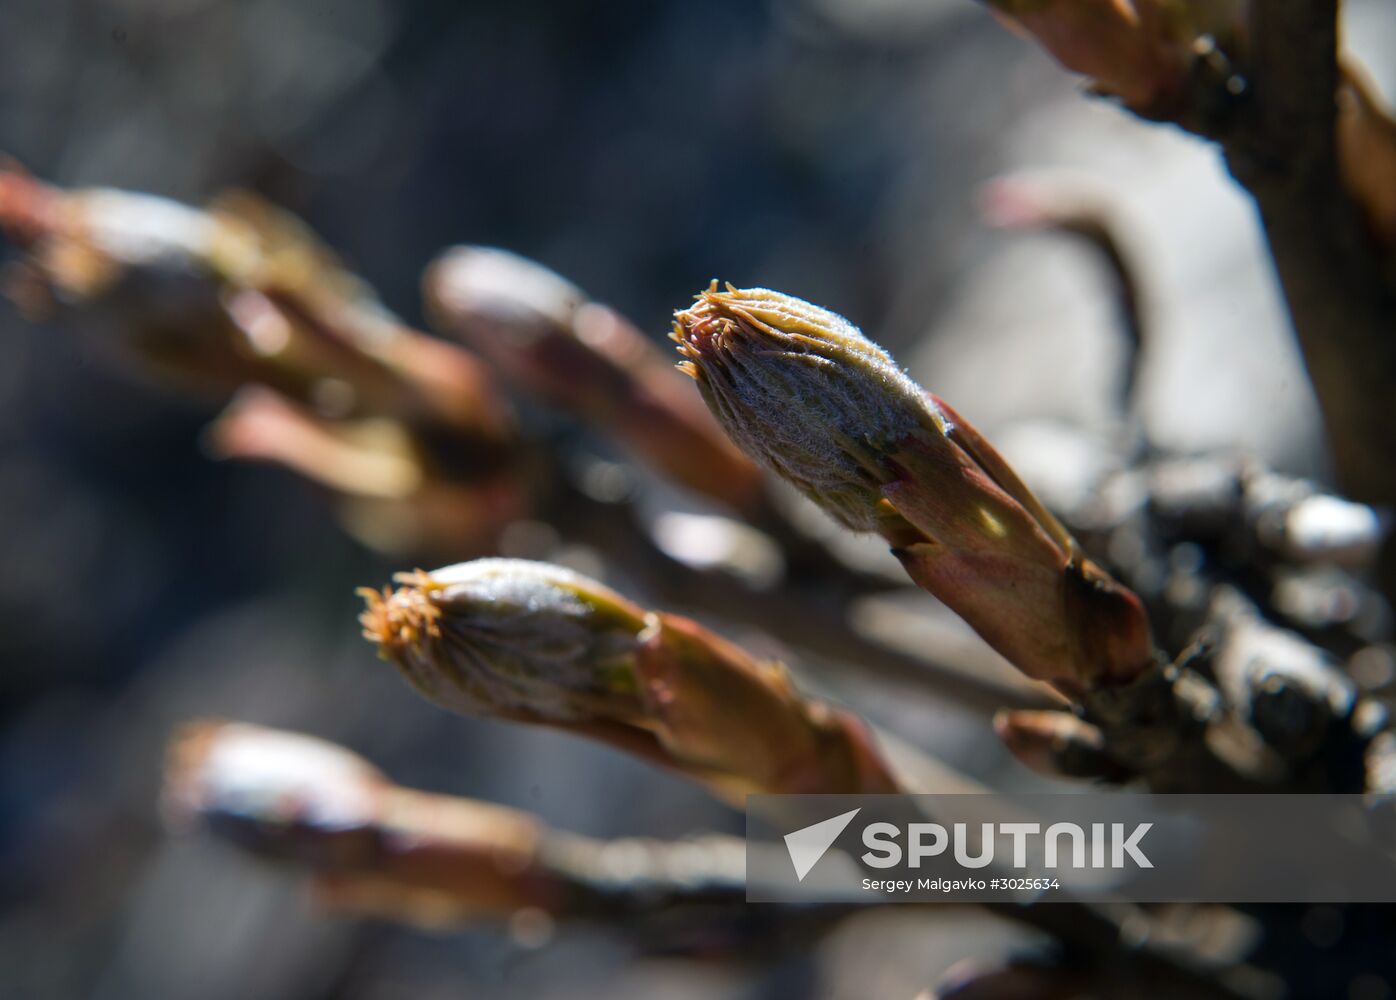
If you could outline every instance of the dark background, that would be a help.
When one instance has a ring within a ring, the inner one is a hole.
[[[1076,95],[1071,81],[967,0],[718,0],[705,4],[279,0],[8,0],[0,5],[0,148],[56,184],[127,187],[198,203],[227,186],[252,187],[302,215],[406,319],[419,323],[418,275],[439,249],[456,242],[499,244],[548,263],[661,339],[671,313],[712,277],[792,292],[844,312],[895,351],[916,376],[1009,445],[1025,417],[1109,430],[1117,345],[1099,266],[1078,246],[1049,237],[991,233],[977,218],[977,185],[1003,170],[1046,166],[1087,179],[1117,203],[1148,281],[1155,331],[1142,399],[1153,436],[1179,448],[1243,446],[1294,472],[1323,472],[1314,414],[1250,213],[1208,148]],[[206,461],[198,443],[213,408],[162,392],[97,359],[60,330],[26,325],[0,306],[0,693],[0,992],[18,997],[913,996],[959,955],[996,948],[1003,933],[955,914],[878,913],[841,929],[817,953],[758,968],[637,958],[619,933],[563,926],[546,949],[528,949],[500,926],[437,937],[315,915],[290,876],[261,868],[204,839],[166,839],[155,812],[163,740],[182,719],[215,714],[306,730],[344,742],[406,784],[518,804],[568,828],[604,836],[740,829],[740,819],[681,781],[564,737],[452,717],[415,698],[356,635],[354,585],[380,583],[399,566],[364,551],[340,533],[318,491],[279,470]],[[980,726],[870,692],[864,709],[982,775],[1007,766]],[[1396,79],[1396,12],[1378,0],[1349,8],[1348,39],[1390,94]]]

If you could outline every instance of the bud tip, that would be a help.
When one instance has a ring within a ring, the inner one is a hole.
[[[394,649],[420,645],[424,637],[436,638],[440,636],[440,610],[430,596],[442,587],[425,571],[419,569],[412,572],[395,574],[394,580],[403,585],[395,589],[385,587],[380,591],[366,587],[358,588],[355,592],[365,600],[366,606],[358,619],[363,628],[362,636],[378,644],[381,655],[387,656]]]

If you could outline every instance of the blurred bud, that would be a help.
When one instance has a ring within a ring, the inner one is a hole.
[[[400,576],[401,588],[380,593],[366,589],[365,633],[423,696],[453,711],[548,725],[595,738],[687,774],[734,801],[749,792],[892,791],[896,786],[863,724],[851,716],[800,696],[780,664],[758,661],[690,620],[644,610],[604,586],[559,567],[519,560],[487,559],[435,571]]]
[[[277,462],[332,489],[341,496],[347,528],[368,545],[396,553],[443,552],[466,556],[490,550],[504,524],[519,514],[526,501],[512,411],[483,363],[462,348],[409,329],[389,313],[366,284],[344,269],[301,220],[249,194],[224,194],[204,211],[152,196],[112,190],[65,191],[40,185],[23,174],[0,171],[0,228],[23,249],[19,278],[7,290],[34,317],[47,313],[85,336],[94,349],[116,351],[154,381],[233,400],[207,438],[221,456]]]
[[[202,722],[186,726],[171,743],[164,792],[166,818],[177,827],[201,822],[219,835],[260,856],[293,862],[309,870],[318,901],[332,908],[385,916],[433,928],[484,916],[505,916],[527,906],[555,910],[578,895],[571,876],[549,868],[542,847],[549,833],[533,816],[481,802],[424,793],[394,785],[368,762],[340,746],[308,736],[240,723]]]
[[[255,352],[242,338],[224,310],[214,272],[220,262],[255,255],[255,239],[244,227],[220,224],[203,213],[164,198],[101,188],[71,192],[38,184],[24,175],[0,173],[0,229],[24,251],[6,291],[31,319],[55,319],[90,336],[93,347],[133,359],[147,375],[205,392],[224,392],[253,376],[260,366]]]
[[[426,473],[406,431],[396,422],[377,419],[350,421],[327,419],[267,389],[252,387],[241,391],[207,431],[207,443],[217,457],[263,460],[282,464],[311,479],[344,493],[399,498],[409,496],[420,488]]]
[[[548,327],[568,329],[577,311],[589,300],[581,289],[545,266],[506,250],[480,246],[462,246],[449,249],[430,265],[424,282],[430,306],[479,316],[513,328],[499,331],[502,337],[546,336]],[[500,360],[510,360],[510,374],[517,374],[526,384],[560,394],[570,391],[543,363],[531,368],[528,357],[500,354]]]
[[[599,428],[660,473],[682,485],[744,510],[755,507],[761,499],[759,472],[722,436],[702,407],[681,389],[680,382],[657,347],[616,311],[589,300],[581,290],[541,265],[503,250],[481,247],[458,247],[442,255],[429,269],[423,282],[427,304],[435,322],[479,352],[525,390]]]
[[[710,946],[715,940],[706,928],[731,925],[734,908],[745,911],[745,848],[740,838],[712,835],[674,842],[638,839],[598,840],[553,829],[531,814],[475,800],[432,794],[396,785],[361,758],[342,747],[304,735],[245,724],[210,721],[186,725],[171,742],[164,791],[165,814],[172,825],[182,828],[197,824],[259,856],[290,863],[310,874],[315,902],[330,910],[393,919],[428,928],[450,927],[482,919],[506,919],[517,938],[537,945],[545,939],[554,917],[584,917],[623,921],[633,930],[636,915],[675,917],[681,926],[657,930],[654,945],[682,944],[685,933],[698,933]]]
[[[412,330],[390,313],[367,283],[346,269],[308,226],[297,217],[246,192],[228,192],[213,200],[208,217],[253,234],[257,253],[226,264],[217,272],[222,281],[244,294],[255,294],[282,316],[295,340],[286,346],[306,352],[305,364],[323,375],[332,375],[351,386],[358,397],[356,412],[439,424],[471,436],[507,444],[512,431],[512,416],[501,392],[479,359],[458,347]]]
[[[439,437],[420,434],[421,429],[385,418],[331,419],[265,388],[249,387],[240,391],[207,430],[205,444],[215,457],[268,462],[281,465],[335,493],[343,527],[360,542],[376,550],[394,554],[456,553],[464,557],[492,550],[505,527],[526,512],[528,499],[524,483],[505,469],[491,476],[487,466],[458,468],[442,459]]]
[[[340,747],[310,737],[233,723],[205,722],[186,726],[171,743],[162,803],[168,821],[180,827],[203,821],[225,836],[258,853],[322,864],[347,863],[374,850],[372,830],[388,785],[386,778],[367,761]]]
[[[768,536],[744,522],[714,515],[667,511],[654,518],[651,531],[656,545],[668,556],[699,571],[720,569],[760,589],[770,588],[779,580],[783,566],[781,551]]]
[[[481,363],[463,350],[408,329],[384,308],[367,284],[345,270],[301,220],[246,193],[224,194],[203,211],[157,196],[107,189],[65,191],[41,185],[21,173],[0,172],[0,229],[23,250],[19,277],[8,290],[35,318],[48,314],[85,334],[101,349],[119,351],[155,380],[224,397],[250,382],[265,385],[330,417],[388,417],[453,435],[455,450],[498,466],[500,453],[512,443],[512,414]]]
[[[1123,780],[1125,771],[1105,753],[1105,736],[1096,726],[1067,712],[1048,710],[1002,710],[992,719],[995,732],[1014,757],[1033,771],[1048,777]]]
[[[916,583],[941,599],[1026,675],[1070,690],[1131,680],[1154,661],[1148,625],[1139,600],[1082,555],[1077,544],[984,438],[944,402],[925,392],[897,368],[890,357],[839,315],[786,295],[763,289],[719,291],[715,282],[693,308],[677,313],[674,336],[707,404],[741,449],[789,481],[848,528],[881,534]]]

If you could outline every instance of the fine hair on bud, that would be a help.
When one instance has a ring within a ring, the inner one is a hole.
[[[563,722],[602,719],[629,723],[640,714],[633,663],[640,633],[645,627],[644,612],[610,589],[561,567],[517,559],[482,559],[432,571],[397,575],[398,588],[359,591],[368,604],[360,619],[366,637],[378,643],[380,651],[426,698],[454,711],[526,720]]]
[[[899,441],[920,427],[940,427],[943,419],[921,389],[899,369],[888,354],[842,316],[786,294],[762,288],[720,290],[715,280],[690,309],[676,313],[672,336],[686,360],[679,367],[694,378],[710,408],[737,445],[751,457],[802,490],[847,527],[864,532],[877,530],[880,488],[888,477],[880,461]]]
[[[1077,543],[981,434],[946,404],[918,386],[884,352],[838,315],[784,294],[763,289],[718,289],[715,282],[691,308],[676,313],[673,337],[685,359],[681,366],[696,380],[706,402],[740,449],[787,480],[847,528],[881,534],[913,580],[956,612],[990,644],[1030,677],[1054,682],[1066,689],[1130,680],[1154,662],[1148,624],[1141,602],[1082,555]]]

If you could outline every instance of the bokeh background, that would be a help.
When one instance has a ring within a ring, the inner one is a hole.
[[[454,242],[499,244],[549,264],[662,339],[671,313],[712,277],[787,290],[848,314],[986,431],[1012,442],[1026,420],[1111,432],[1120,350],[1106,275],[1087,249],[1054,236],[996,233],[981,219],[979,186],[1004,171],[1049,170],[1093,186],[1114,205],[1145,282],[1151,334],[1140,402],[1154,440],[1179,449],[1245,447],[1287,471],[1324,475],[1319,426],[1251,211],[1209,147],[1081,96],[1073,82],[969,0],[792,0],[582,4],[511,0],[6,0],[0,7],[0,149],[57,184],[128,187],[198,203],[225,187],[251,187],[303,216],[404,318],[420,323],[418,275],[434,253]],[[167,838],[156,811],[163,740],[182,719],[220,715],[308,731],[348,744],[405,784],[521,805],[562,827],[603,836],[741,829],[740,818],[680,781],[566,737],[453,717],[416,698],[356,635],[354,585],[383,583],[398,566],[360,548],[338,529],[316,489],[280,470],[208,461],[199,445],[209,406],[164,393],[93,357],[59,330],[25,325],[6,304],[0,322],[0,994],[17,997],[274,998],[913,996],[957,957],[1001,948],[1007,932],[967,915],[884,911],[845,924],[820,949],[757,965],[640,956],[616,930],[559,926],[545,942],[500,926],[435,936],[315,914],[295,880],[200,838]],[[847,694],[861,709],[980,776],[1014,777],[984,728],[943,708],[872,690]],[[1396,9],[1386,0],[1349,2],[1346,38],[1389,99],[1396,95]]]

